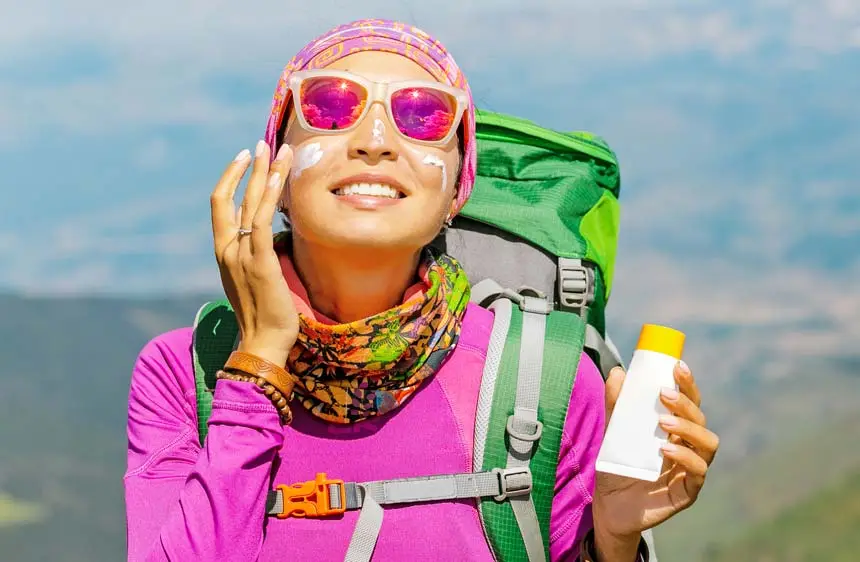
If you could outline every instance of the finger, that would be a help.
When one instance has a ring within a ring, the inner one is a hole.
[[[680,417],[702,426],[706,426],[706,418],[702,410],[687,396],[674,389],[668,388],[664,388],[661,392],[660,400],[670,412]]]
[[[624,369],[620,367],[615,367],[610,372],[605,383],[605,399],[606,419],[607,423],[612,414],[626,376]]]
[[[693,449],[710,465],[715,455],[719,445],[719,439],[716,434],[704,427],[687,420],[674,416],[661,416],[660,422],[660,426],[671,435],[679,437],[682,441],[686,442]]]
[[[670,443],[667,443],[662,446],[663,456],[673,461],[687,472],[688,477],[691,477],[701,485],[703,482],[708,470],[708,464],[703,458],[690,448]]]
[[[698,406],[701,405],[701,395],[692,373],[690,369],[684,361],[679,361],[676,365],[674,371],[674,378],[678,385],[680,392],[689,397],[691,401]]]
[[[240,152],[228,166],[217,183],[210,197],[211,217],[216,254],[220,254],[224,247],[234,237],[238,223],[234,221],[235,207],[233,200],[237,187],[247,168],[250,158],[250,152],[246,149]]]
[[[245,229],[251,228],[252,222],[261,198],[265,190],[266,182],[268,177],[270,157],[269,148],[266,142],[261,140],[257,143],[252,171],[248,183],[242,205],[242,220],[241,227]]]
[[[280,149],[276,158],[272,165],[273,172],[269,177],[265,191],[262,196],[252,223],[252,249],[253,253],[272,251],[273,247],[272,232],[272,224],[281,195],[292,161],[292,151],[287,145],[283,145]]]

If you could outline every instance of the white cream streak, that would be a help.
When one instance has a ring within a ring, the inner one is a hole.
[[[380,144],[384,143],[385,126],[383,122],[379,119],[374,119],[374,125],[372,131],[373,141]]]
[[[441,168],[442,178],[441,190],[444,192],[446,191],[447,178],[447,173],[446,166],[443,160],[440,158],[431,154],[427,154],[424,158],[422,162],[423,164],[437,167]]]
[[[295,155],[291,172],[292,179],[296,179],[307,169],[319,163],[324,154],[322,149],[320,143],[311,143],[298,150]]]

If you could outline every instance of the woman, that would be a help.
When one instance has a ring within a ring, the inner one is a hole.
[[[307,481],[319,472],[355,482],[471,472],[472,426],[494,313],[470,304],[465,275],[456,261],[428,246],[468,199],[475,176],[474,110],[465,77],[438,41],[404,24],[373,20],[340,26],[307,46],[288,65],[276,91],[266,136],[252,155],[244,149],[227,168],[211,195],[214,246],[224,289],[236,313],[241,335],[237,349],[219,375],[204,448],[198,443],[190,328],[163,334],[145,346],[135,366],[130,390],[128,471],[126,477],[129,560],[343,560],[358,517],[355,511],[331,518],[267,518],[264,507],[273,484]],[[680,393],[668,388],[661,400],[674,415],[663,424],[673,437],[664,452],[668,469],[661,480],[653,484],[595,473],[594,465],[605,422],[625,375],[617,370],[604,385],[596,366],[582,354],[571,399],[553,497],[549,559],[628,562],[649,557],[640,535],[694,503],[717,448],[717,436],[705,428],[694,377],[682,362],[675,370]],[[424,503],[388,509],[372,555],[374,560],[493,560],[473,499]],[[290,235],[273,240],[270,227],[278,209],[289,219]],[[237,184],[250,167],[249,183],[240,209],[232,204]]]

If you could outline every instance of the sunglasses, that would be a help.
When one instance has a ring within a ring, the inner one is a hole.
[[[441,145],[447,144],[456,132],[468,104],[468,96],[465,91],[436,82],[416,80],[386,83],[375,82],[345,71],[317,70],[295,72],[290,77],[289,86],[297,109],[296,114],[299,124],[308,131],[320,134],[342,133],[357,127],[367,115],[372,104],[378,101],[384,104],[390,121],[394,124],[399,134],[409,140],[424,144]]]

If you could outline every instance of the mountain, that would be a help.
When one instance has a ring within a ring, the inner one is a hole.
[[[702,386],[709,423],[722,437],[722,446],[705,490],[696,506],[657,530],[660,562],[802,560],[809,558],[774,558],[788,544],[798,552],[814,552],[820,538],[815,532],[797,533],[798,516],[814,506],[818,513],[855,514],[853,502],[839,490],[856,490],[860,463],[858,405],[860,352],[846,345],[834,353],[821,325],[778,324],[746,325],[729,314],[720,322],[716,314],[670,313],[665,301],[650,301],[636,309],[628,296],[622,308],[610,315],[620,346],[627,357],[641,320],[657,317],[682,326],[687,333],[690,360]],[[142,346],[154,335],[190,323],[204,296],[161,299],[89,298],[31,298],[9,295],[0,297],[0,355],[4,360],[0,375],[0,549],[3,561],[32,562],[54,559],[68,562],[124,559],[125,532],[122,478],[125,467],[125,423],[130,367]],[[770,353],[805,329],[819,329],[818,343],[810,347],[804,336],[789,351]],[[832,531],[833,540],[855,540]],[[784,544],[780,533],[790,533],[793,542]]]
[[[125,532],[122,479],[125,467],[125,430],[127,396],[132,364],[141,347],[156,333],[191,323],[202,298],[186,298],[170,300],[120,300],[89,298],[64,299],[0,297],[0,355],[3,359],[0,383],[0,499],[0,559],[11,562],[121,560],[125,552]]]

